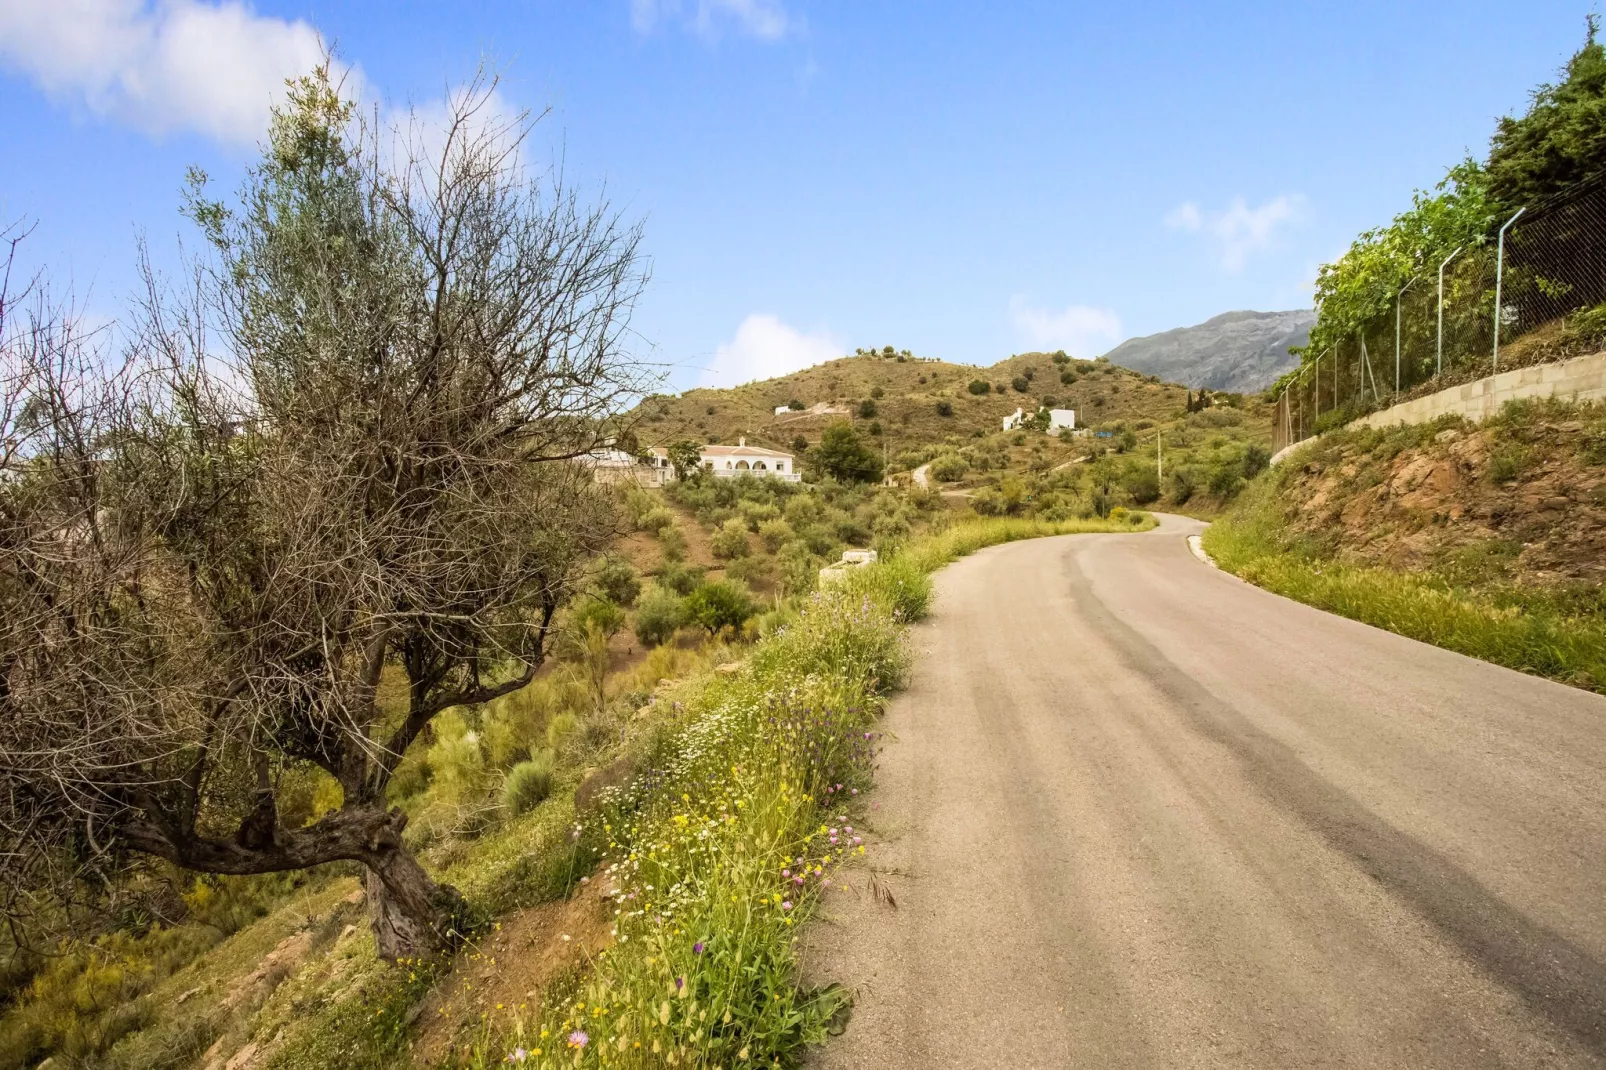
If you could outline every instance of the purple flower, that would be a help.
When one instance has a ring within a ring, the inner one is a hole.
[[[788,910],[792,909],[793,904],[788,899],[781,904],[783,910]],[[799,883],[801,883],[801,879],[799,879]]]
[[[789,878],[791,875],[790,869],[788,868],[782,870],[782,874],[783,878]]]
[[[528,1052],[520,1046],[506,1056],[505,1062],[512,1064],[523,1063],[528,1057]]]
[[[568,1042],[571,1047],[578,1049],[582,1049],[588,1044],[589,1040],[588,1034],[581,1030],[575,1030],[568,1035]]]
[[[704,942],[700,941],[694,943],[693,952],[698,955],[702,954],[705,948]]]
[[[680,976],[675,979],[675,985],[677,992],[683,989],[685,984],[684,977]]]

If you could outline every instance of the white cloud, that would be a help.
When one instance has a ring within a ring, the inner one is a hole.
[[[1074,305],[1058,310],[1041,308],[1030,305],[1024,296],[1014,295],[1009,302],[1010,317],[1020,337],[1027,346],[1042,351],[1063,349],[1072,356],[1087,359],[1102,354],[1122,340],[1122,326],[1114,310]]]
[[[0,64],[25,74],[51,95],[79,102],[97,114],[128,122],[154,134],[193,130],[231,143],[252,144],[266,132],[270,104],[284,91],[284,79],[308,72],[321,61],[324,50],[319,34],[308,23],[258,15],[238,0],[215,3],[185,0],[0,0]]]
[[[1271,244],[1279,226],[1299,220],[1305,199],[1298,194],[1278,196],[1252,209],[1242,197],[1237,197],[1224,210],[1205,212],[1195,202],[1184,202],[1165,217],[1167,227],[1194,233],[1202,233],[1214,241],[1219,250],[1222,266],[1229,271],[1241,270],[1250,254]]]
[[[711,366],[705,370],[702,380],[704,386],[732,386],[747,382],[779,376],[842,356],[842,348],[835,340],[824,334],[806,334],[782,322],[774,315],[754,313],[743,319],[731,341],[720,345],[716,350]]]
[[[738,33],[766,40],[779,39],[796,26],[779,0],[631,0],[631,19],[633,27],[640,33],[651,33],[662,23],[670,20],[683,21],[701,36],[709,39],[718,38],[722,25],[732,25]]]

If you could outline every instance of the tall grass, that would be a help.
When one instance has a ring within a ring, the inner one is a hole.
[[[1548,677],[1591,690],[1606,692],[1606,621],[1598,605],[1580,601],[1572,592],[1507,586],[1474,589],[1432,572],[1406,572],[1334,561],[1317,544],[1290,536],[1283,522],[1278,502],[1278,475],[1273,473],[1254,485],[1231,514],[1210,526],[1202,544],[1221,567],[1278,594],[1415,639],[1518,670]]]
[[[604,793],[601,812],[574,825],[576,842],[594,842],[605,860],[600,877],[614,906],[614,943],[597,957],[573,990],[549,999],[536,1015],[494,1023],[461,1066],[615,1067],[791,1065],[802,1047],[820,1042],[846,1000],[836,987],[811,992],[798,987],[796,928],[813,913],[841,864],[866,852],[853,826],[861,792],[868,788],[879,738],[873,725],[885,693],[900,683],[907,665],[901,625],[925,615],[931,597],[930,571],[982,547],[1012,540],[1082,531],[1129,531],[1154,524],[1150,517],[1057,523],[1004,518],[956,525],[811,596],[791,621],[756,644],[740,672],[708,674],[698,687],[682,690],[684,728],[662,736],[635,782]]]

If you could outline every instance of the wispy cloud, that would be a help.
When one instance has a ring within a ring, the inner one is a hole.
[[[1009,314],[1017,333],[1025,345],[1037,350],[1063,349],[1072,356],[1086,359],[1102,354],[1122,340],[1122,327],[1118,316],[1112,309],[1073,305],[1058,310],[1034,306],[1022,295],[1015,295],[1009,301]]]
[[[0,63],[29,77],[49,94],[80,104],[96,114],[126,122],[157,135],[189,130],[236,144],[252,144],[266,132],[270,104],[281,96],[286,78],[305,73],[321,61],[325,49],[317,31],[306,22],[259,15],[237,0],[214,3],[192,0],[3,0],[0,4]]]
[[[682,23],[704,38],[716,39],[728,28],[740,34],[766,40],[778,40],[796,27],[796,22],[787,12],[780,0],[631,0],[631,19],[633,27],[640,33],[651,33],[667,22]]]
[[[1206,235],[1216,245],[1222,266],[1229,271],[1241,270],[1251,254],[1270,245],[1281,227],[1298,220],[1302,214],[1305,199],[1300,195],[1280,195],[1252,208],[1243,197],[1236,197],[1224,210],[1204,211],[1194,202],[1186,202],[1173,209],[1165,218],[1165,224],[1173,229]]]
[[[784,323],[774,315],[756,313],[746,317],[738,327],[732,340],[717,347],[712,364],[702,375],[703,386],[732,386],[747,382],[779,376],[842,356],[842,347],[828,335],[821,333],[804,333]]]

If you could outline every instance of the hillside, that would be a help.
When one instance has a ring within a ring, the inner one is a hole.
[[[1251,486],[1225,518],[1206,533],[1205,544],[1224,566],[1250,580],[1294,598],[1464,653],[1597,690],[1606,690],[1606,465],[1606,405],[1557,401],[1515,402],[1479,425],[1448,417],[1429,424],[1378,430],[1343,428],[1303,446]]]
[[[862,354],[827,362],[789,375],[726,389],[697,388],[677,396],[660,395],[645,400],[635,413],[637,436],[643,444],[662,444],[682,438],[729,443],[744,435],[751,443],[793,450],[799,438],[812,445],[831,421],[849,419],[892,457],[953,438],[965,439],[1001,430],[1001,420],[1019,407],[1032,412],[1038,404],[1076,409],[1079,426],[1169,418],[1185,410],[1188,389],[1105,361],[1069,360],[1045,353],[1019,354],[985,368],[898,355]],[[804,409],[776,416],[775,408],[797,401]],[[985,394],[971,393],[972,382],[989,384]]]
[[[1127,340],[1105,355],[1110,362],[1190,387],[1248,393],[1263,390],[1298,361],[1288,353],[1289,346],[1305,346],[1316,314],[1308,309],[1279,312],[1234,311],[1218,315],[1201,324]]]

